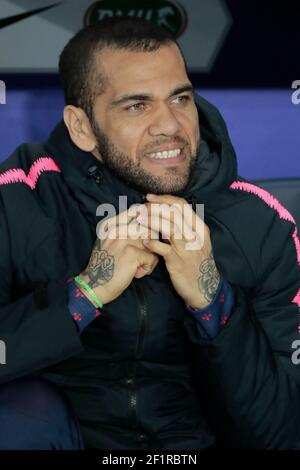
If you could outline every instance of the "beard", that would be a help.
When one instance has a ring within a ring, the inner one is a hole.
[[[102,161],[111,172],[129,186],[144,194],[150,193],[157,194],[172,194],[183,190],[188,182],[196,163],[199,146],[199,141],[195,154],[192,154],[189,144],[181,137],[173,138],[172,143],[177,142],[186,146],[187,150],[187,155],[188,165],[184,171],[177,165],[167,167],[166,175],[158,176],[142,168],[141,164],[137,161],[133,161],[127,154],[123,153],[111,142],[107,136],[93,120],[92,128],[97,141],[98,148]],[[164,141],[156,142],[155,145],[161,145],[168,142]]]

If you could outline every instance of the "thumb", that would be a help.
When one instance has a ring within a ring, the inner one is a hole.
[[[145,267],[141,266],[142,267],[138,267],[134,276],[134,277],[138,279],[144,277],[146,275],[147,275],[151,274],[152,270],[149,272]]]
[[[154,254],[149,251],[135,247],[135,252],[137,257],[136,259],[137,267],[135,275],[136,278],[140,278],[146,275],[148,275],[153,271],[156,266],[158,262],[158,257]]]
[[[145,239],[144,238],[143,243],[146,248],[152,252],[157,254],[165,258],[166,258],[171,254],[172,250],[172,248],[170,244],[161,242],[162,241]]]

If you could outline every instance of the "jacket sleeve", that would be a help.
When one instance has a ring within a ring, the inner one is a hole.
[[[58,282],[50,282],[20,298],[16,297],[14,290],[14,271],[11,260],[11,248],[4,211],[0,204],[0,274],[0,338],[2,347],[0,351],[5,352],[5,357],[0,360],[0,384],[22,376],[33,374],[48,366],[61,361],[79,353],[82,349],[79,335],[68,308],[68,286],[64,281]]]
[[[234,286],[234,306],[232,314],[225,328],[212,340],[203,339],[197,331],[194,320],[188,317],[184,324],[189,338],[190,359],[197,390],[214,428],[217,432],[221,442],[228,448],[277,449],[291,449],[300,448],[300,367],[292,358],[295,344],[300,338],[298,327],[299,315],[299,307],[296,302],[297,292],[299,297],[300,281],[300,272],[295,245],[295,227],[279,219],[277,224],[266,238],[269,252],[261,252],[261,262],[265,263],[256,286],[248,291]]]

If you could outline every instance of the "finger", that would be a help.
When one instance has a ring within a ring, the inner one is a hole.
[[[136,239],[143,239],[148,238],[159,239],[159,232],[151,229],[151,227],[147,227],[137,222],[137,218],[143,216],[141,217],[148,218],[148,208],[146,204],[136,204],[134,209],[136,215],[134,219],[129,225],[128,234],[129,232],[129,238]],[[131,210],[133,207],[132,205],[128,212],[131,216]]]
[[[146,275],[150,275],[153,271],[157,265],[159,261],[157,256],[157,261],[153,264],[151,269],[150,270],[143,266],[137,268],[136,272],[134,277],[137,278],[141,278],[145,276]]]
[[[133,220],[135,220],[138,215],[144,211],[147,211],[145,204],[134,204],[130,206],[127,212],[128,214],[129,220],[130,218],[129,223]]]
[[[112,227],[116,227],[121,226],[125,224],[131,224],[142,210],[144,205],[142,204],[132,204],[134,205],[130,206],[128,210],[125,210],[119,213],[119,214],[109,218],[107,218],[100,222],[100,226],[101,230],[106,231]]]
[[[168,220],[174,224],[174,230],[178,235],[178,239],[190,240],[194,240],[196,235],[192,227],[192,218],[191,213],[193,213],[192,209],[188,205],[182,206],[178,203],[170,205],[164,203],[162,204],[150,203],[152,204],[147,205],[148,213],[149,211],[151,217],[147,218],[150,220],[150,228],[151,224],[152,216],[157,216],[163,219]],[[142,219],[144,215],[140,214],[137,219],[138,222]]]
[[[128,225],[128,238],[133,240],[149,238],[158,239],[159,237],[159,232],[154,230],[145,223],[146,224],[140,224],[136,219],[135,222]]]
[[[173,251],[171,246],[165,243],[155,240],[144,239],[143,242],[147,248],[158,255],[162,256],[166,261],[172,254],[172,250]]]
[[[128,232],[128,227],[129,227],[127,223],[125,223],[115,224],[114,222],[108,224],[104,226],[99,225],[101,226],[97,229],[97,235],[100,240],[115,240],[117,239],[122,240],[126,240],[130,238]]]
[[[196,211],[194,211],[190,204],[183,198],[171,195],[159,195],[147,194],[147,199],[153,206],[153,203],[158,204],[164,204],[175,205],[181,208],[184,213],[185,224],[189,224],[193,231],[198,232],[198,231],[203,232],[204,217],[203,212],[203,204],[196,204]]]
[[[139,269],[138,267],[134,276],[137,279],[139,279],[145,276],[146,275],[152,274],[151,273],[147,271],[144,267],[139,267]]]
[[[181,205],[186,204],[188,204],[186,200],[177,196],[165,194],[163,195],[150,194],[150,193],[146,195],[147,200],[151,202],[163,203],[170,204],[176,204],[176,203]]]
[[[137,223],[137,215],[142,214],[148,215],[148,211],[145,204],[136,204],[131,206],[128,210],[121,213],[117,216],[107,219],[101,223],[97,229],[98,238],[103,240],[107,238],[112,239],[130,239],[134,240],[148,238],[150,237],[155,239],[159,239],[159,232],[152,231]]]
[[[145,221],[140,215],[137,220],[141,223],[143,223],[147,226],[148,222],[152,230],[159,231],[162,235],[163,239],[169,240],[170,242],[176,249],[181,251],[185,249],[186,241],[195,241],[196,236],[188,226],[183,225],[183,221],[181,215],[178,224],[169,219],[169,214],[167,214],[165,218],[163,214],[156,216],[152,212],[150,219]]]
[[[151,273],[156,266],[158,262],[158,260],[157,256],[153,253],[151,251],[136,247],[137,246],[131,246],[131,248],[130,255],[131,257],[133,252],[134,261],[136,264],[136,271],[140,273],[144,271],[144,275],[149,274]],[[127,247],[127,251],[128,253],[128,249]]]

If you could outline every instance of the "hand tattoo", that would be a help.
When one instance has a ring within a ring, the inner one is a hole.
[[[106,250],[101,249],[101,243],[98,239],[95,245],[88,265],[86,269],[82,274],[88,276],[90,281],[90,285],[93,289],[108,282],[112,279],[114,271],[115,261],[114,256],[109,255]]]
[[[198,281],[198,286],[199,290],[206,300],[211,303],[214,297],[219,285],[220,280],[220,276],[216,267],[212,251],[211,250],[209,257],[201,263],[199,268],[200,274]]]

